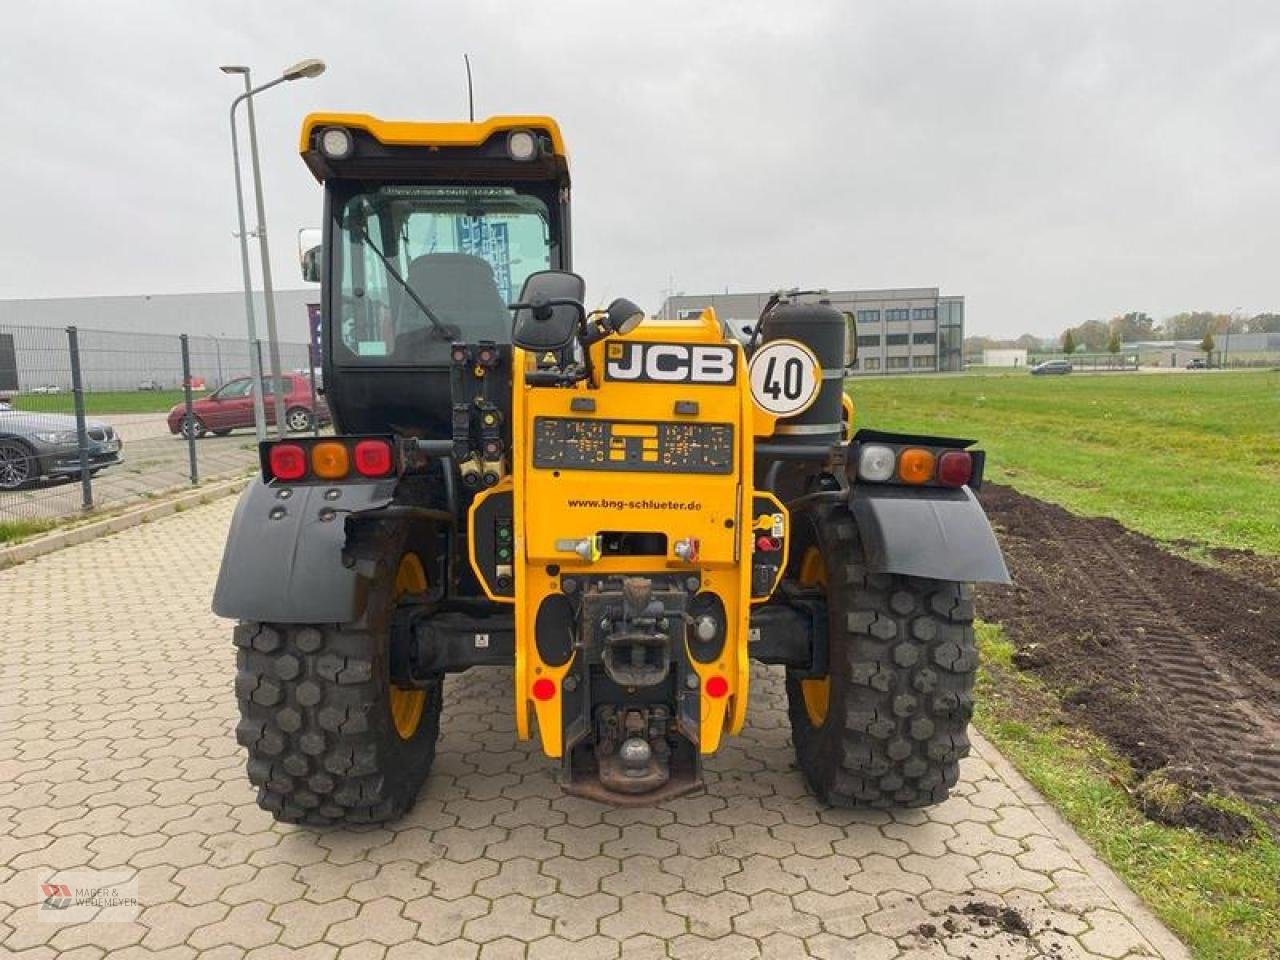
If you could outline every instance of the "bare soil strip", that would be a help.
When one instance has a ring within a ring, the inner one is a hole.
[[[1116,747],[1143,773],[1169,765],[1186,765],[1205,772],[1215,789],[1261,802],[1280,803],[1280,589],[1269,566],[1248,554],[1233,554],[1219,570],[1168,553],[1155,542],[1108,519],[1081,517],[994,483],[980,495],[998,532],[1014,582],[1012,586],[983,586],[979,615],[1002,624],[1018,649],[1018,665],[1038,674],[1056,689],[1073,715]]]

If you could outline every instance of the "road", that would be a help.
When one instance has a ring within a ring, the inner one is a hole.
[[[827,810],[812,801],[792,763],[781,673],[757,667],[747,728],[708,763],[707,791],[648,808],[620,810],[560,794],[553,762],[513,738],[508,670],[475,670],[446,682],[442,741],[433,774],[411,814],[387,827],[319,831],[277,824],[256,806],[236,741],[230,625],[209,613],[209,595],[234,501],[226,499],[0,572],[7,659],[0,687],[0,954],[21,958],[187,957],[538,958],[829,958],[1182,958],[1185,953],[981,737],[952,799],[930,810],[889,813]],[[42,907],[42,885],[67,882],[68,871],[95,890],[108,880],[139,900],[96,920]]]

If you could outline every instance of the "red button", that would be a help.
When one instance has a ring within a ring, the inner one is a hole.
[[[775,552],[780,549],[780,544],[778,540],[768,535],[761,535],[756,542],[756,550],[762,552]]]

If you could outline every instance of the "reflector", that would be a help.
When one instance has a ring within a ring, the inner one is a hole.
[[[531,691],[534,699],[541,701],[546,701],[554,697],[556,690],[556,683],[547,677],[541,677],[534,681]]]
[[[708,678],[705,684],[705,691],[709,697],[718,699],[724,697],[728,692],[728,683],[725,677],[717,674]]]

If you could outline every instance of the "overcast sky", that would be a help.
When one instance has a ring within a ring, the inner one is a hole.
[[[1159,317],[1180,309],[1280,310],[1280,3],[1183,0],[1135,3],[1052,0],[997,2],[702,2],[331,0],[180,3],[42,0],[7,4],[0,39],[0,161],[10,228],[0,233],[0,298],[235,290],[240,283],[227,112],[240,80],[218,72],[221,63],[249,63],[260,83],[303,56],[327,61],[325,76],[272,89],[259,100],[258,117],[276,286],[297,287],[296,231],[319,223],[321,192],[296,155],[299,123],[308,110],[356,110],[395,119],[465,119],[464,51],[475,69],[477,114],[548,113],[559,119],[569,145],[574,182],[575,260],[593,302],[624,294],[655,310],[669,287],[692,294],[804,285],[843,288],[930,286],[966,296],[969,333],[1056,333],[1068,324],[1138,308]]]

